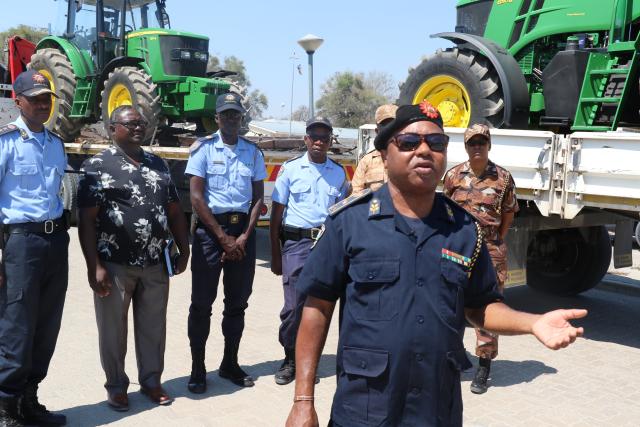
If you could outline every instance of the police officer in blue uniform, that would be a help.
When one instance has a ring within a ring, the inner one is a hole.
[[[340,331],[337,355],[337,387],[331,413],[331,424],[337,426],[460,426],[462,422],[460,372],[470,366],[462,343],[466,317],[474,324],[497,333],[510,334],[532,333],[547,346],[554,349],[567,346],[583,333],[582,328],[574,328],[567,320],[587,315],[585,310],[558,310],[541,316],[514,311],[501,302],[502,297],[496,290],[496,276],[477,224],[465,211],[435,190],[445,171],[448,136],[443,133],[442,120],[437,110],[426,102],[418,105],[400,107],[394,120],[376,136],[375,147],[381,151],[390,180],[376,192],[367,191],[351,196],[330,209],[324,232],[306,263],[297,283],[299,291],[308,295],[303,312],[296,344],[296,382],[293,406],[286,426],[316,426],[319,422],[313,405],[315,373],[336,301],[340,298]]]
[[[224,305],[222,331],[225,339],[224,354],[218,375],[244,387],[253,386],[253,379],[238,365],[238,352],[244,325],[244,316],[252,289],[256,256],[255,228],[263,201],[264,186],[263,179],[267,176],[263,155],[256,145],[238,135],[245,112],[239,94],[229,93],[217,97],[215,118],[220,131],[194,143],[185,171],[190,177],[191,202],[198,219],[193,238],[191,267],[192,271],[192,292],[188,323],[188,332],[192,355],[192,370],[188,385],[189,390],[194,393],[204,393],[206,389],[205,347],[210,329],[210,320],[212,305],[216,298],[219,278],[223,271]]]
[[[30,424],[45,424],[64,425],[67,417],[49,411],[38,402],[37,391],[39,384],[46,376],[55,347],[60,327],[68,279],[68,228],[60,195],[61,184],[66,165],[66,157],[61,139],[42,125],[48,120],[54,95],[47,79],[31,69],[20,74],[13,85],[20,116],[16,121],[0,129],[0,221],[2,225],[0,249],[3,245],[0,269],[0,426],[16,426]]]
[[[306,296],[296,291],[295,283],[325,220],[330,206],[343,199],[349,188],[345,172],[341,165],[326,156],[331,145],[333,128],[330,121],[323,117],[315,117],[306,122],[306,134],[304,138],[307,149],[306,153],[283,164],[279,172],[272,195],[272,208],[270,222],[271,260],[271,269],[274,274],[283,276],[284,305],[280,313],[281,324],[279,331],[279,340],[284,349],[285,358],[275,376],[276,383],[282,385],[290,383],[295,377],[295,340],[302,310]]]

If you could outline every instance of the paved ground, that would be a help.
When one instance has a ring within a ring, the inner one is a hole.
[[[216,371],[221,358],[222,339],[219,327],[221,300],[215,303],[212,333],[208,344],[209,392],[197,397],[189,394],[186,387],[190,364],[186,327],[190,290],[190,273],[185,273],[172,281],[169,314],[168,340],[164,378],[166,389],[177,399],[170,407],[156,407],[139,393],[132,335],[126,368],[132,381],[130,389],[131,410],[124,414],[111,411],[105,403],[104,380],[97,353],[97,336],[91,293],[86,281],[86,270],[73,228],[70,256],[71,276],[61,334],[49,376],[41,387],[41,399],[52,409],[64,411],[72,426],[114,425],[123,426],[282,426],[290,406],[294,386],[276,386],[272,376],[282,356],[277,340],[278,314],[282,298],[279,279],[270,273],[266,259],[266,233],[261,233],[257,276],[246,320],[247,326],[240,357],[248,372],[258,378],[253,389],[240,389],[219,378]],[[586,329],[586,338],[565,351],[555,352],[545,350],[531,337],[505,337],[501,339],[501,357],[494,365],[492,387],[486,395],[476,396],[467,391],[472,373],[463,376],[463,396],[465,407],[465,426],[635,426],[640,418],[640,390],[637,386],[640,369],[640,335],[637,328],[640,317],[640,293],[627,285],[625,292],[611,292],[619,286],[602,285],[578,298],[556,298],[536,293],[526,288],[514,288],[507,291],[507,299],[515,307],[537,312],[558,307],[586,307],[591,315],[581,323]],[[322,426],[327,420],[335,384],[333,376],[337,329],[335,323],[328,339],[320,370],[321,381],[317,388],[317,406]],[[632,278],[640,274],[639,261],[636,257],[634,267],[621,272]],[[469,330],[465,341],[467,348],[473,348],[473,333]]]

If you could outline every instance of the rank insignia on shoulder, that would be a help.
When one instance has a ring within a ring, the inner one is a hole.
[[[311,247],[312,250],[316,245],[323,235],[325,231],[325,226],[323,223],[317,233],[313,238],[313,243]]]
[[[9,133],[18,130],[18,128],[16,125],[12,124],[8,124],[8,125],[0,127],[0,135],[8,134]]]
[[[442,249],[441,254],[442,252],[442,258],[449,260],[464,266],[465,267],[470,267],[471,263],[471,259],[462,255],[456,253],[447,249],[443,248]]]
[[[29,135],[28,134],[24,129],[20,128],[20,130],[19,128],[20,134],[23,140],[25,140],[29,139]]]
[[[375,216],[379,214],[380,212],[380,200],[376,198],[375,198],[373,199],[372,199],[369,205],[369,217]]]
[[[445,204],[445,207],[450,220],[453,221],[455,220],[453,211],[449,205],[450,204]]]
[[[353,194],[337,203],[328,208],[328,212],[331,217],[335,215],[350,205],[366,197],[372,193],[371,189],[366,189],[362,191],[354,194]]]

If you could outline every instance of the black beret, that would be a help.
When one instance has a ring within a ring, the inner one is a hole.
[[[437,109],[427,101],[423,101],[421,104],[413,105],[404,105],[399,107],[396,113],[396,117],[389,123],[381,127],[381,128],[374,141],[374,145],[377,150],[386,149],[390,138],[397,131],[412,123],[420,121],[430,121],[443,129],[443,121],[441,116]]]

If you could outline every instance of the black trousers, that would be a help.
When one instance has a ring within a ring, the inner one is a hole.
[[[241,261],[227,261],[221,262],[221,257],[224,251],[213,234],[200,224],[196,227],[193,239],[191,264],[192,274],[192,291],[188,322],[188,334],[191,348],[198,350],[204,349],[210,330],[210,319],[212,312],[212,305],[216,299],[220,274],[223,273],[224,306],[222,325],[222,332],[226,342],[239,343],[243,332],[245,311],[248,306],[248,300],[251,294],[255,271],[256,253],[255,230],[246,242],[246,255]],[[244,220],[236,224],[222,225],[226,233],[232,236],[238,236],[244,228]]]
[[[49,235],[36,233],[10,234],[3,253],[5,276],[5,285],[0,290],[0,398],[18,397],[27,386],[37,386],[46,376],[51,358],[54,352],[60,327],[68,280],[68,252],[69,236],[66,231],[59,231]]]

